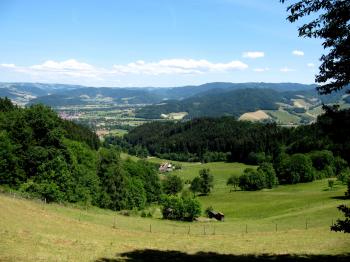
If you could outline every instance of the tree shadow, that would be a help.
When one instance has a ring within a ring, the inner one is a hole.
[[[273,255],[265,254],[255,255],[251,254],[243,255],[232,255],[220,254],[212,252],[200,252],[193,254],[189,254],[178,251],[165,251],[149,249],[145,249],[143,250],[138,250],[117,254],[115,258],[100,258],[95,261],[98,262],[120,262],[124,261],[135,262],[152,262],[150,261],[165,262],[177,261],[186,262],[202,262],[206,261],[211,262],[255,262],[259,261],[268,262],[278,262],[282,261],[293,262],[324,262],[328,261],[337,262],[350,261],[350,253],[342,255],[288,255],[290,254],[282,255]]]
[[[344,195],[342,196],[335,196],[331,197],[331,199],[342,200],[349,200],[349,197]]]

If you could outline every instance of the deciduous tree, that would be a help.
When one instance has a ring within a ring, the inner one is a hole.
[[[350,1],[346,0],[303,0],[292,3],[287,9],[290,14],[287,19],[293,23],[304,17],[312,17],[310,21],[301,26],[298,30],[301,37],[316,38],[322,39],[322,45],[329,53],[322,55],[320,59],[322,63],[319,68],[319,73],[316,77],[316,82],[321,84],[317,89],[322,94],[327,94],[342,89],[350,83],[350,8]],[[279,0],[283,3],[289,0]]]

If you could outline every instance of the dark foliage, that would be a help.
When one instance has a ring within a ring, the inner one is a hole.
[[[62,126],[65,131],[65,136],[69,139],[78,141],[86,143],[90,148],[95,149],[97,150],[100,146],[100,141],[97,135],[93,132],[87,127],[67,120],[62,120]]]
[[[99,141],[96,135],[87,128],[61,119],[48,107],[41,105],[36,105],[23,109],[13,106],[9,99],[0,99],[0,159],[0,184],[39,198],[44,198],[49,202],[58,201],[80,203],[86,205],[94,205],[117,210],[122,209],[143,208],[147,203],[151,203],[159,200],[161,192],[160,182],[155,167],[151,164],[142,161],[136,162],[130,160],[122,161],[119,156],[119,151],[113,146],[96,150],[99,146]]]
[[[313,19],[299,28],[299,36],[311,38],[319,38],[323,40],[322,46],[329,51],[327,55],[322,55],[321,59],[320,73],[316,76],[316,82],[323,84],[317,88],[320,93],[327,94],[341,89],[350,83],[350,1],[342,0],[319,0],[317,1],[303,0],[293,4],[288,7],[290,14],[287,19],[291,22],[295,22],[302,18],[312,15]],[[282,3],[287,2],[286,0],[281,0]]]
[[[286,143],[286,139],[290,136],[291,130],[286,128],[281,128],[273,124],[262,124],[238,121],[230,117],[223,117],[221,118],[204,118],[196,119],[186,122],[173,123],[171,122],[154,122],[143,125],[132,130],[125,136],[125,140],[132,146],[140,145],[148,150],[149,154],[169,158],[173,160],[198,161],[208,162],[212,161],[223,160],[245,162],[249,161],[251,152],[263,152],[267,155],[272,156],[279,155],[280,145]]]
[[[7,98],[8,97],[2,98],[0,96],[0,112],[6,112],[11,111],[17,108],[16,107],[16,106],[12,104],[11,100]]]
[[[142,108],[135,113],[137,117],[152,119],[159,119],[161,115],[173,112],[187,112],[188,114],[187,118],[193,118],[206,116],[208,117],[229,116],[233,116],[237,117],[246,112],[253,111],[260,109],[273,110],[277,109],[276,101],[282,101],[282,94],[277,91],[271,89],[257,88],[249,88],[245,89],[230,90],[222,89],[214,89],[183,100],[175,100],[167,101],[160,105],[153,105]]]

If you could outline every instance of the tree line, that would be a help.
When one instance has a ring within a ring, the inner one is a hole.
[[[332,152],[337,157],[343,158],[349,163],[350,157],[350,110],[339,110],[335,107],[324,107],[325,113],[318,117],[317,121],[310,125],[293,128],[280,127],[273,123],[254,123],[243,121],[239,121],[232,117],[210,118],[200,118],[182,122],[151,122],[135,128],[122,138],[114,137],[108,137],[105,143],[117,145],[129,153],[143,157],[150,155],[162,158],[181,161],[199,161],[203,162],[224,161],[235,161],[250,164],[258,164],[262,162],[270,162],[277,159],[284,154],[292,155],[298,153],[304,154],[314,151],[327,150]]]

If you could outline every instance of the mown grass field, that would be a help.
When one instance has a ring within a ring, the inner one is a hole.
[[[296,125],[300,123],[300,117],[299,117],[288,112],[282,109],[278,109],[280,110],[263,110],[272,117],[277,122],[275,123],[284,125],[288,124],[296,124]]]
[[[169,254],[168,250],[177,250],[189,260],[197,258],[186,255],[201,252],[214,252],[220,254],[248,255],[277,254],[315,255],[320,254],[345,254],[350,252],[350,236],[342,233],[330,232],[329,227],[334,220],[342,216],[335,208],[342,203],[350,204],[349,200],[342,199],[346,187],[337,183],[333,190],[329,190],[327,180],[323,180],[304,184],[281,186],[274,189],[255,192],[230,192],[230,188],[226,186],[226,179],[232,174],[239,175],[246,166],[238,163],[219,163],[206,164],[194,163],[182,163],[182,169],[174,172],[185,180],[195,178],[201,168],[209,168],[214,176],[215,186],[211,195],[199,197],[202,207],[212,206],[217,210],[225,213],[225,222],[208,221],[191,223],[160,220],[158,207],[149,208],[155,213],[155,218],[142,218],[138,216],[123,216],[111,211],[96,208],[82,209],[54,204],[44,204],[37,201],[14,198],[10,195],[0,195],[0,261],[93,261],[104,258],[116,258],[120,253],[136,254],[145,254],[151,248],[162,262]],[[164,161],[153,157],[150,161],[157,163]],[[115,260],[100,260],[103,261],[122,261],[129,256]],[[220,258],[211,257],[213,262]],[[229,257],[221,257],[224,262]],[[130,261],[143,261],[135,259]]]

